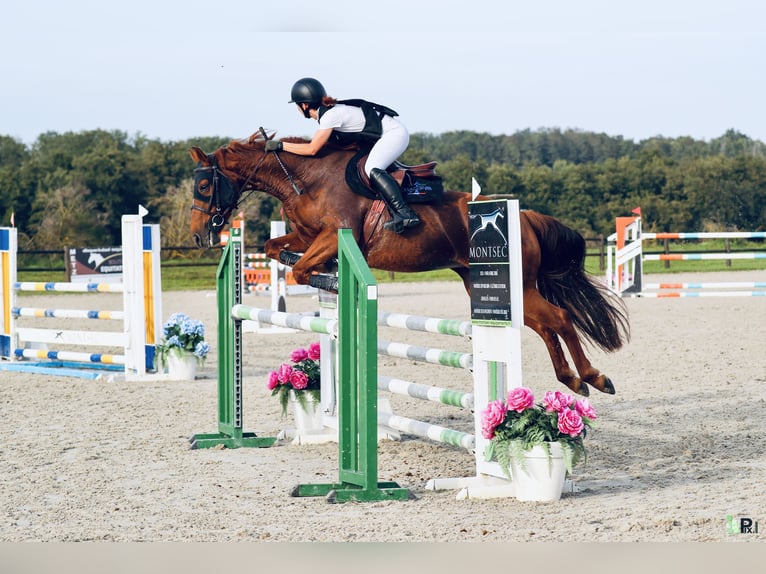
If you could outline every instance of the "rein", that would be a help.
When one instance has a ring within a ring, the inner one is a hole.
[[[282,161],[280,157],[278,152],[274,149],[273,154],[283,171],[297,195],[302,195],[303,191],[298,187],[293,178]],[[258,129],[266,141],[269,139],[266,133],[264,128],[262,126]]]

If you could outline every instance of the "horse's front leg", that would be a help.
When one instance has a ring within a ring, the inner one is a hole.
[[[280,252],[287,250],[294,252],[303,252],[310,246],[294,231],[285,235],[267,240],[265,244],[265,252],[268,257],[275,260],[280,261]]]
[[[338,243],[336,230],[327,230],[319,234],[292,268],[293,276],[298,284],[309,284],[309,278],[316,272],[323,271],[329,266],[325,265],[332,260],[337,259],[338,251]]]

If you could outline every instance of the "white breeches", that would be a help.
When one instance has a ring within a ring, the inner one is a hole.
[[[406,127],[396,119],[389,116],[385,116],[382,120],[383,132],[381,137],[372,148],[366,161],[364,169],[368,177],[373,168],[384,170],[394,162],[406,149],[409,143],[410,136]]]

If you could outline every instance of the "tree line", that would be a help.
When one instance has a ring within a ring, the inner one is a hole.
[[[412,135],[410,145],[400,160],[412,164],[435,160],[447,189],[470,191],[472,177],[480,183],[485,194],[511,194],[520,200],[521,207],[553,215],[587,236],[613,233],[615,217],[627,215],[640,205],[647,231],[766,230],[766,145],[732,129],[711,141],[657,137],[637,142],[618,136],[556,128],[520,131],[508,136],[466,131]],[[189,245],[188,224],[193,164],[187,152],[194,144],[209,152],[229,142],[231,138],[203,137],[169,143],[119,131],[94,130],[81,132],[45,133],[29,146],[9,136],[0,136],[0,225],[9,225],[12,213],[25,249],[60,249],[66,246],[99,246],[120,244],[120,215],[135,212],[139,203],[150,208],[149,221],[161,223],[164,245]],[[248,224],[248,241],[261,242],[268,236],[269,221],[279,217],[279,203],[267,196],[254,194],[243,206]]]

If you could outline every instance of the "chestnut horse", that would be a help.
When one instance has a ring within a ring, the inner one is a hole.
[[[268,257],[292,263],[292,274],[299,284],[309,284],[310,277],[318,271],[326,271],[337,256],[337,232],[340,227],[351,229],[370,267],[395,272],[417,272],[445,268],[455,270],[469,292],[469,253],[468,193],[445,191],[442,203],[413,205],[423,223],[400,234],[382,228],[388,217],[387,211],[365,223],[374,201],[351,191],[345,181],[345,167],[357,150],[326,149],[313,157],[265,151],[265,132],[253,134],[248,141],[234,141],[208,155],[196,146],[189,151],[196,165],[190,233],[198,247],[219,245],[221,231],[232,212],[249,191],[264,192],[280,200],[292,230],[287,235],[267,241],[264,248]],[[530,210],[520,214],[522,251],[524,323],[538,334],[547,346],[558,380],[576,393],[589,395],[588,385],[612,395],[615,391],[611,380],[592,366],[582,347],[579,334],[606,352],[618,350],[630,334],[624,302],[584,271],[585,243],[583,237],[554,218]],[[578,372],[572,372],[558,338],[564,341]],[[289,252],[303,254],[290,259]]]

